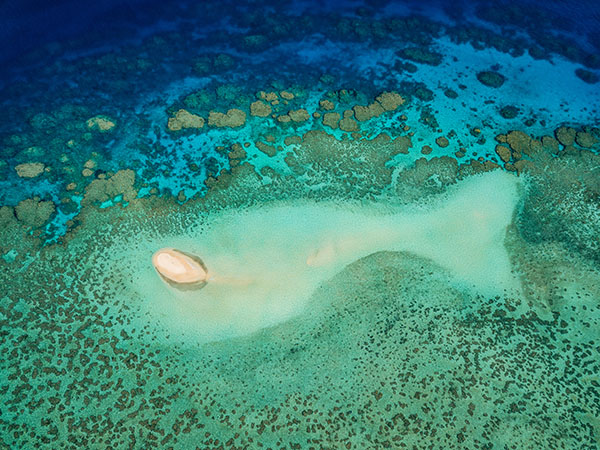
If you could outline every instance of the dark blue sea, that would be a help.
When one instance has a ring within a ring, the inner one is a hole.
[[[372,1],[77,1],[0,0],[0,449],[190,449],[486,449],[599,449],[600,437],[600,3],[593,1]]]

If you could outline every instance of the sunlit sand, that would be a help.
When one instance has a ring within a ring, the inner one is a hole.
[[[179,250],[171,248],[164,248],[156,252],[152,258],[152,262],[157,272],[165,282],[176,288],[183,290],[198,289],[205,285],[208,277],[207,271],[201,259],[193,255],[187,254]]]

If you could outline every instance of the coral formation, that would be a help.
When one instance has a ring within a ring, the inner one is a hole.
[[[210,111],[208,118],[208,125],[212,127],[218,127],[216,128],[226,127],[233,128],[240,127],[244,125],[246,121],[246,113],[239,109],[232,108],[228,110],[226,114],[219,112],[214,111]]]
[[[135,198],[138,192],[134,189],[135,173],[129,169],[125,169],[118,172],[106,179],[95,179],[85,188],[85,195],[82,201],[85,204],[93,203],[97,204],[105,202],[114,198],[120,194],[124,201],[128,202]]]
[[[167,126],[170,131],[179,131],[183,129],[199,129],[203,128],[205,122],[203,118],[197,115],[193,114],[188,111],[184,109],[181,109],[176,112],[175,116],[168,119]]]
[[[263,102],[264,101],[257,100],[250,105],[250,112],[252,116],[264,117],[268,117],[271,114],[272,110],[271,106]]]
[[[22,178],[34,178],[42,174],[45,168],[45,164],[38,162],[32,162],[28,163],[25,163],[14,166],[18,176]]]
[[[54,212],[56,208],[54,203],[51,201],[41,201],[39,197],[35,197],[30,199],[26,199],[20,202],[15,208],[15,214],[18,220],[28,226],[36,228],[41,226],[46,223],[49,218]]]
[[[104,133],[112,130],[116,125],[114,120],[106,116],[99,115],[91,118],[86,121],[86,124],[89,129],[97,131]]]

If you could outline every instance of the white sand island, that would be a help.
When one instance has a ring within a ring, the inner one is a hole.
[[[153,255],[152,260],[153,265],[162,279],[170,285],[178,289],[185,290],[199,289],[206,285],[208,277],[207,269],[201,259],[198,257],[173,248],[162,248]]]

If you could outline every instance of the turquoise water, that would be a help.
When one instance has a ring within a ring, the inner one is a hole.
[[[600,441],[600,155],[597,10],[584,4],[561,11],[534,3],[434,3],[424,6],[405,2],[325,3],[155,3],[138,0],[119,6],[104,1],[85,12],[65,1],[53,7],[2,5],[11,46],[2,52],[0,144],[0,449],[230,449],[404,449],[596,449]],[[202,289],[182,292],[163,282],[151,265],[152,254],[164,246],[199,255],[214,278]],[[544,19],[544,30],[530,26],[532,16]]]

